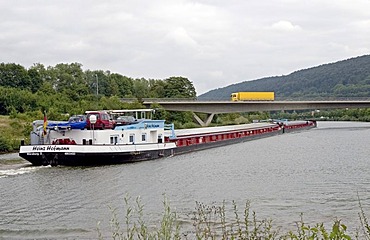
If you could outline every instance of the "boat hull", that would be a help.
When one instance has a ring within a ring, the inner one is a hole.
[[[174,153],[175,144],[171,143],[165,143],[163,144],[129,145],[117,146],[119,145],[43,145],[21,146],[19,155],[36,166],[47,165],[58,166],[56,165],[75,166],[91,166],[128,163],[151,160],[159,158],[166,157],[173,155]]]
[[[204,143],[185,146],[182,146],[175,149],[175,155],[178,154],[182,154],[200,150],[202,150],[219,147],[245,142],[259,139],[278,135],[283,133],[282,129],[272,132],[267,132],[262,134],[246,136],[241,137],[237,138],[228,139],[217,141],[213,141]]]
[[[165,143],[125,144],[120,144],[116,145],[112,144],[77,145],[35,145],[21,146],[19,155],[34,165],[46,165],[85,166],[102,165],[128,163],[150,160],[180,154],[238,143],[277,135],[290,132],[299,131],[316,127],[316,122],[301,121],[288,124],[276,124],[258,125],[258,127],[243,127],[225,131],[221,131],[220,128],[199,129],[192,132],[187,131],[181,132],[175,139],[165,138]],[[210,131],[217,129],[214,133]]]
[[[312,121],[311,122],[305,121],[300,121],[302,122],[297,122],[294,124],[290,124],[284,125],[283,129],[283,133],[297,132],[298,131],[302,130],[306,130],[310,129],[315,128],[317,127],[316,122]]]

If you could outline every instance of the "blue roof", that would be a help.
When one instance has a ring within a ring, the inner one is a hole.
[[[136,123],[131,124],[129,125],[125,125],[117,126],[116,125],[115,130],[120,130],[139,129],[148,129],[146,128],[155,129],[163,129],[164,127],[165,120],[156,120],[145,119],[141,120]]]

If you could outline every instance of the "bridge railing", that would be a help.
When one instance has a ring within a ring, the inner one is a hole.
[[[313,98],[305,97],[277,97],[276,96],[275,101],[370,101],[370,97],[311,97]],[[195,102],[200,101],[204,102],[211,101],[231,101],[228,99],[213,99],[181,98],[142,98],[141,101],[144,102]],[[138,101],[138,99],[136,98],[121,98],[120,100],[123,102],[131,102]]]
[[[194,101],[198,101],[197,99],[191,98],[142,98],[141,101],[144,102],[176,102],[187,101],[185,102]],[[140,101],[139,99],[135,98],[121,98],[119,99],[123,102],[129,102]]]
[[[294,97],[296,98],[288,97],[277,97],[276,96],[275,101],[369,101],[370,99],[370,97]]]

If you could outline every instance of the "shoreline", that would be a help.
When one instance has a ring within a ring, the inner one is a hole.
[[[0,161],[3,160],[8,160],[21,159],[20,155],[19,157],[19,152],[17,151],[13,152],[7,153],[0,153]]]

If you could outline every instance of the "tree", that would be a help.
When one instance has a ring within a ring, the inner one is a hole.
[[[162,106],[157,103],[152,103],[154,104],[151,104],[150,108],[154,110],[153,119],[159,119],[159,120],[163,119],[167,119],[169,118],[169,114]]]
[[[150,79],[149,82],[149,97],[152,98],[164,98],[165,96],[165,90],[166,82],[162,80],[156,80]]]
[[[164,97],[169,98],[196,98],[196,92],[194,87],[191,81],[190,82],[187,78],[181,77],[171,77],[165,80],[166,83],[164,87]]]
[[[30,80],[30,89],[33,93],[37,92],[43,83],[42,79],[41,79],[40,75],[37,71],[33,69],[29,69],[28,72],[28,73]]]
[[[115,73],[114,73],[110,75],[110,86],[112,90],[111,90],[114,96],[115,95],[121,97],[131,96],[133,91],[133,81],[131,78],[123,76],[119,74]]]
[[[80,96],[83,96],[89,93],[88,85],[83,73],[82,69],[82,65],[79,63],[74,63],[70,64],[58,64],[53,68],[50,69],[52,78],[53,86],[57,91],[64,94],[68,96],[73,100],[76,101],[80,99]]]
[[[136,97],[140,102],[142,98],[148,97],[149,93],[149,83],[146,79],[142,78],[140,79],[138,79],[134,80],[133,85],[133,93],[134,97]]]
[[[31,91],[34,93],[38,91],[46,81],[48,79],[50,79],[50,77],[47,70],[45,68],[43,64],[37,63],[38,64],[33,64],[28,70],[28,74],[30,78],[31,82]]]
[[[4,64],[6,63],[1,63],[0,66],[0,86],[16,88],[25,89],[31,89],[31,81],[26,69],[22,66],[18,64],[12,63]]]
[[[24,112],[33,110],[36,108],[37,104],[35,95],[30,92],[29,90],[25,90],[13,88],[9,88],[0,87],[0,114],[5,114],[5,115],[9,114],[11,110],[14,110],[18,112],[24,113]]]

